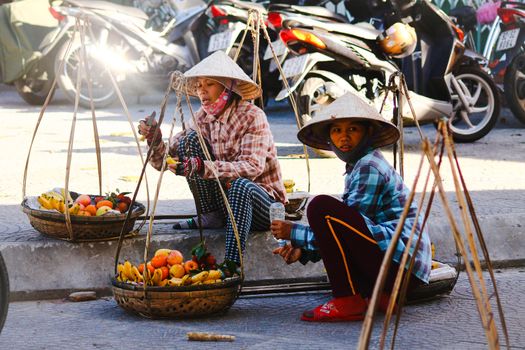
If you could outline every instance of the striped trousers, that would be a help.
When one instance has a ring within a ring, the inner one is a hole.
[[[245,178],[238,178],[231,181],[226,192],[238,230],[242,250],[244,254],[247,237],[251,230],[268,230],[270,225],[269,208],[275,200],[261,187],[255,183]],[[226,226],[225,259],[240,263],[240,258],[232,223],[225,206],[217,181],[213,179],[203,179],[196,175],[187,179],[196,202],[203,214],[219,210],[225,218]],[[197,133],[191,130],[187,135],[181,138],[178,148],[178,155],[181,162],[187,157],[198,157],[206,159],[203,151],[198,141]],[[214,160],[211,148],[207,143],[208,150]]]

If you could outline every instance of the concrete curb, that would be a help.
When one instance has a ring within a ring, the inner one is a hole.
[[[109,279],[113,272],[117,241],[109,241],[86,243],[72,243],[47,238],[36,241],[5,243],[0,247],[8,269],[12,300],[32,300],[67,296],[71,291],[86,290],[96,290],[100,294],[110,294],[110,286]],[[246,281],[314,277],[326,275],[322,263],[302,265],[300,264],[286,265],[281,258],[270,253],[277,244],[269,232],[254,232],[248,240],[245,264]],[[479,218],[490,257],[494,266],[522,266],[525,262],[525,230],[520,223],[525,222],[525,214],[514,215],[492,215]],[[188,255],[192,247],[199,243],[199,234],[197,230],[180,231],[174,235],[170,224],[156,222],[151,244],[150,253],[161,247],[177,249]],[[442,261],[456,263],[456,253],[454,241],[448,223],[434,219],[429,222],[433,242],[436,246],[436,258]],[[145,234],[124,241],[120,260],[128,259],[136,263],[143,260],[145,242]],[[224,237],[220,230],[205,230],[204,234],[210,251],[215,252],[221,261],[224,250]]]

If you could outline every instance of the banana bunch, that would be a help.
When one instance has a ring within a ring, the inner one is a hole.
[[[181,278],[172,277],[170,278],[163,275],[162,269],[156,268],[153,273],[149,272],[151,275],[147,285],[164,287],[165,286],[181,286],[218,283],[222,281],[223,276],[220,270],[205,270],[193,275],[186,274]],[[126,260],[124,263],[118,264],[116,281],[134,284],[140,284],[144,283],[144,277],[140,272],[138,268]],[[146,268],[144,271],[148,271]]]
[[[52,210],[56,210],[62,213],[64,213],[66,207],[65,200],[64,196],[58,192],[52,191],[47,191],[49,192],[42,193],[37,199],[43,209]]]
[[[143,277],[141,273],[139,272],[137,267],[132,265],[129,261],[125,260],[124,264],[119,264],[117,267],[117,281],[124,282],[139,282],[137,283],[143,282]]]

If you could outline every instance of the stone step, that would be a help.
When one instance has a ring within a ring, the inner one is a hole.
[[[0,249],[8,267],[12,300],[31,300],[49,298],[64,297],[73,291],[94,290],[104,294],[110,293],[110,277],[113,273],[117,241],[109,241],[74,243],[58,240],[44,236],[32,229],[27,229],[23,232],[19,232],[15,242],[4,241],[0,244]],[[288,265],[278,256],[272,254],[272,250],[277,246],[270,232],[252,232],[247,243],[244,270],[247,281],[316,277],[324,276],[325,272],[322,263],[303,265],[299,263]],[[496,265],[503,266],[523,265],[525,254],[525,233],[521,223],[525,222],[525,215],[506,215],[479,217],[492,262]],[[160,221],[155,223],[150,248],[151,253],[160,248],[169,248],[181,250],[188,258],[192,247],[200,242],[198,230],[185,230],[173,231],[171,223]],[[449,225],[443,220],[432,219],[429,224],[432,239],[436,246],[436,258],[444,262],[456,262],[456,250]],[[120,256],[122,262],[125,258],[137,264],[143,260],[147,225],[141,230],[140,235],[124,240]],[[224,248],[224,230],[203,230],[204,236],[209,249],[222,262]],[[26,240],[19,239],[26,236]]]

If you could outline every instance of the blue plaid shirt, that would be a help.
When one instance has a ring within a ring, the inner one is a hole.
[[[363,217],[369,229],[381,250],[386,251],[394,234],[409,194],[409,190],[404,183],[401,177],[385,159],[379,150],[370,149],[363,157],[359,159],[353,167],[348,169],[345,179],[345,186],[343,201],[349,206],[357,209]],[[304,265],[307,261],[317,262],[320,258],[315,243],[314,235],[310,227],[298,223],[294,223],[291,234],[291,242],[294,247],[303,247],[301,261]],[[431,266],[431,245],[428,233],[424,229],[419,249],[416,255],[413,274],[421,280],[428,283]],[[399,263],[412,229],[413,225],[416,221],[417,205],[413,202],[410,207],[401,235],[395,250],[393,260]],[[416,233],[413,239],[410,254],[414,251],[418,236],[421,232],[420,228],[423,218],[418,217]]]

